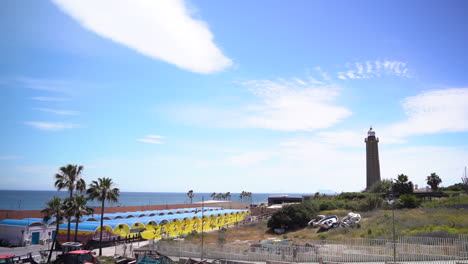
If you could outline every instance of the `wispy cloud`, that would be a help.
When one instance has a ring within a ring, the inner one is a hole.
[[[437,90],[424,92],[418,95],[406,98],[402,101],[402,105],[407,115],[407,119],[389,126],[385,129],[391,135],[402,137],[420,134],[429,134],[451,132],[464,132],[468,131],[468,88],[455,88],[451,89]]]
[[[70,99],[65,98],[49,97],[33,97],[30,99],[38,101],[55,101],[59,102],[66,101],[70,101]]]
[[[378,60],[374,61],[370,61],[350,63],[346,65],[347,70],[343,71],[337,73],[337,78],[342,80],[351,79],[368,79],[378,77],[382,75],[390,75],[402,77],[411,77],[411,75],[406,62],[387,60],[383,61]]]
[[[25,122],[25,124],[33,127],[37,129],[48,131],[59,131],[67,129],[71,129],[80,127],[80,125],[71,123],[63,123],[45,122]]]
[[[44,112],[51,113],[58,115],[78,115],[79,113],[78,111],[66,110],[59,110],[47,108],[33,108],[33,109]]]
[[[171,110],[171,114],[187,122],[220,127],[237,128],[257,128],[281,131],[313,131],[319,129],[328,128],[351,116],[352,112],[345,107],[341,106],[336,102],[340,95],[340,88],[332,83],[328,84],[313,78],[294,78],[290,80],[279,79],[275,81],[269,80],[254,80],[241,83],[251,94],[251,103],[247,104],[242,102],[238,107],[230,106],[209,107],[201,106],[192,107],[185,105],[183,108],[176,106],[177,110]]]
[[[20,156],[10,155],[5,155],[1,156],[0,154],[0,160],[17,160],[22,158]]]
[[[246,127],[261,128],[284,131],[311,131],[323,128],[327,128],[343,120],[351,115],[351,111],[344,107],[338,105],[334,102],[340,93],[338,87],[331,85],[316,85],[309,82],[299,85],[297,85],[293,82],[283,81],[256,80],[244,83],[257,98],[258,102],[245,107],[245,114],[242,121]]]
[[[100,84],[95,84],[72,80],[55,79],[41,78],[35,78],[20,76],[18,77],[4,77],[0,78],[0,83],[8,85],[27,88],[37,90],[48,92],[59,93],[69,95],[74,95],[78,94],[80,90],[91,89],[97,89],[103,86]],[[47,99],[43,101],[51,101],[51,97],[33,97],[37,100]]]
[[[166,137],[159,135],[148,135],[144,138],[137,139],[137,141],[145,143],[158,144],[163,144],[165,143],[161,140],[165,138]]]
[[[149,138],[162,139],[166,138],[165,137],[160,135],[148,135],[145,137]]]
[[[165,61],[184,69],[199,73],[211,73],[223,70],[231,65],[232,61],[223,54],[213,41],[213,36],[206,22],[191,17],[195,10],[189,10],[183,0],[160,0],[156,1],[146,0],[125,1],[121,0],[106,0],[102,1],[86,0],[53,0],[57,5],[68,14],[73,17],[84,27],[104,37],[131,48],[147,56]]]
[[[264,161],[269,160],[279,154],[275,151],[268,151],[262,150],[260,151],[250,151],[242,152],[237,154],[224,157],[218,160],[205,161],[196,163],[195,166],[199,168],[218,167],[243,167],[254,166]]]

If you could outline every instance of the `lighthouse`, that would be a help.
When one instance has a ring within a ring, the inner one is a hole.
[[[375,135],[375,131],[372,130],[372,127],[370,127],[367,138],[365,138],[366,148],[366,176],[367,174],[366,191],[375,183],[381,181],[380,174],[380,169],[379,158],[378,145],[379,139]]]

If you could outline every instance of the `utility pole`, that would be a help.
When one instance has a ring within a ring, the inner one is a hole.
[[[396,240],[395,223],[395,209],[394,211],[395,204],[394,187],[393,182],[393,178],[392,181],[392,201],[393,199],[392,206],[392,217],[393,241],[393,260],[395,264],[396,262]]]
[[[201,233],[202,231],[201,236],[201,260],[203,260],[204,242],[204,196],[202,196],[202,213],[201,226],[202,224]]]

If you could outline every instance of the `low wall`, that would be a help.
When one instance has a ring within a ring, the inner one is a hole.
[[[136,211],[159,210],[185,208],[201,207],[201,203],[196,203],[192,204],[180,204],[158,205],[127,206],[119,207],[105,207],[105,213],[110,213],[129,212]],[[9,219],[37,218],[42,218],[43,216],[40,210],[0,210],[0,220]],[[222,207],[226,209],[244,209],[248,208],[248,204],[240,202],[219,201],[221,202],[213,202],[204,204],[205,207]],[[100,214],[101,208],[96,206],[95,210],[95,214]]]

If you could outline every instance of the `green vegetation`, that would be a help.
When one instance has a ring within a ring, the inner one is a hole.
[[[89,189],[87,191],[90,200],[97,200],[101,202],[101,210],[100,227],[99,252],[99,256],[102,256],[102,237],[104,213],[105,201],[112,202],[117,202],[120,195],[120,190],[114,187],[115,183],[109,178],[103,177],[105,178],[99,178],[98,181],[94,181],[89,185]]]
[[[305,227],[310,220],[310,219],[315,218],[317,211],[311,206],[306,207],[304,204],[295,204],[291,205],[285,206],[273,214],[268,221],[267,227],[271,229],[271,230],[276,229],[294,230]]]
[[[87,203],[88,199],[82,195],[75,194],[74,197],[65,199],[64,204],[68,216],[74,216],[76,220],[75,229],[75,234],[74,241],[78,241],[78,228],[81,217],[85,215],[89,215],[94,213],[94,209],[88,206],[87,207]]]
[[[192,204],[192,200],[195,195],[194,194],[193,190],[189,190],[187,193],[187,195],[190,200],[190,204]]]
[[[44,214],[43,220],[48,222],[51,218],[55,217],[56,219],[56,233],[54,234],[58,234],[59,226],[60,223],[63,218],[64,213],[65,215],[64,207],[62,201],[59,197],[54,196],[51,200],[45,202],[46,208],[40,211],[42,212],[40,213]],[[56,236],[54,236],[50,250],[47,263],[50,263],[51,258],[53,249],[56,243]]]
[[[431,186],[431,190],[433,191],[437,191],[439,185],[442,181],[440,177],[435,173],[431,173],[426,179],[428,185]]]
[[[413,183],[410,181],[409,180],[408,176],[403,174],[400,174],[395,181],[395,182],[393,185],[393,190],[395,197],[399,197],[401,195],[408,194],[412,194],[413,192]]]
[[[54,186],[59,190],[66,189],[69,193],[69,200],[73,199],[73,192],[75,191],[84,192],[86,188],[86,183],[81,177],[82,172],[83,170],[83,166],[69,164],[59,168],[59,173],[54,176],[56,180]],[[68,221],[67,234],[67,240],[70,240],[70,234],[71,218],[73,215],[70,210],[66,210],[66,217]]]

